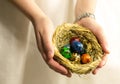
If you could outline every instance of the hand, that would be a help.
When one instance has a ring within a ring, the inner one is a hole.
[[[109,54],[108,45],[103,31],[102,28],[94,19],[87,17],[88,18],[84,18],[79,21],[77,21],[78,24],[83,26],[91,30],[96,36],[100,44],[101,45],[104,52],[104,57],[103,55],[102,60],[98,66],[92,73],[95,74],[97,73],[99,69],[103,67],[106,63],[107,59],[107,55]]]
[[[34,21],[33,22],[33,26],[34,24],[35,31],[37,42],[38,48],[43,58],[50,68],[57,72],[67,76],[70,77],[71,75],[68,70],[53,59],[54,53],[54,49],[52,43],[52,37],[54,30],[53,25],[51,21],[48,17],[43,17],[38,19]]]

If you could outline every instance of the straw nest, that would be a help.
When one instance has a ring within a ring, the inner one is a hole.
[[[55,33],[54,31],[53,40],[53,44],[55,48],[54,49],[55,53],[54,54],[54,59],[62,65],[70,70],[71,72],[79,74],[85,74],[89,73],[95,69],[99,64],[103,55],[103,52],[101,47],[93,33],[88,29],[78,25],[78,24],[65,23],[57,27]],[[87,63],[88,64],[83,64],[79,62],[72,61],[68,59],[61,55],[60,51],[61,47],[69,43],[69,39],[70,41],[71,37],[75,37],[75,36],[79,37],[81,42],[82,42],[85,47],[87,53],[89,53],[89,55],[90,55],[92,59],[91,62]]]

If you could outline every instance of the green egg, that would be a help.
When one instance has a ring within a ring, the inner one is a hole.
[[[60,52],[62,55],[63,56],[68,59],[71,58],[72,54],[70,50],[70,46],[69,48],[70,45],[66,45],[61,48]]]

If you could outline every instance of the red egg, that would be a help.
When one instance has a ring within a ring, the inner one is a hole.
[[[77,37],[73,37],[70,39],[70,43],[73,43],[71,42],[76,41],[80,42],[80,39]]]

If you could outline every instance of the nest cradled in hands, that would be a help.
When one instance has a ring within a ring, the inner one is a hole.
[[[79,74],[86,74],[94,70],[99,64],[102,58],[103,54],[103,53],[102,49],[99,43],[98,42],[98,41],[93,33],[88,29],[78,25],[79,24],[64,23],[66,24],[63,24],[57,27],[55,33],[54,31],[53,40],[53,44],[55,48],[54,49],[55,53],[54,58],[55,59],[61,64],[70,70],[71,72]],[[61,55],[63,54],[60,53],[60,49],[65,45],[70,43],[69,42],[72,37],[79,37],[81,42],[82,42],[85,47],[86,52],[90,55],[92,59],[91,62],[87,63],[88,64],[83,64],[79,62],[80,63],[72,61],[68,59]]]

